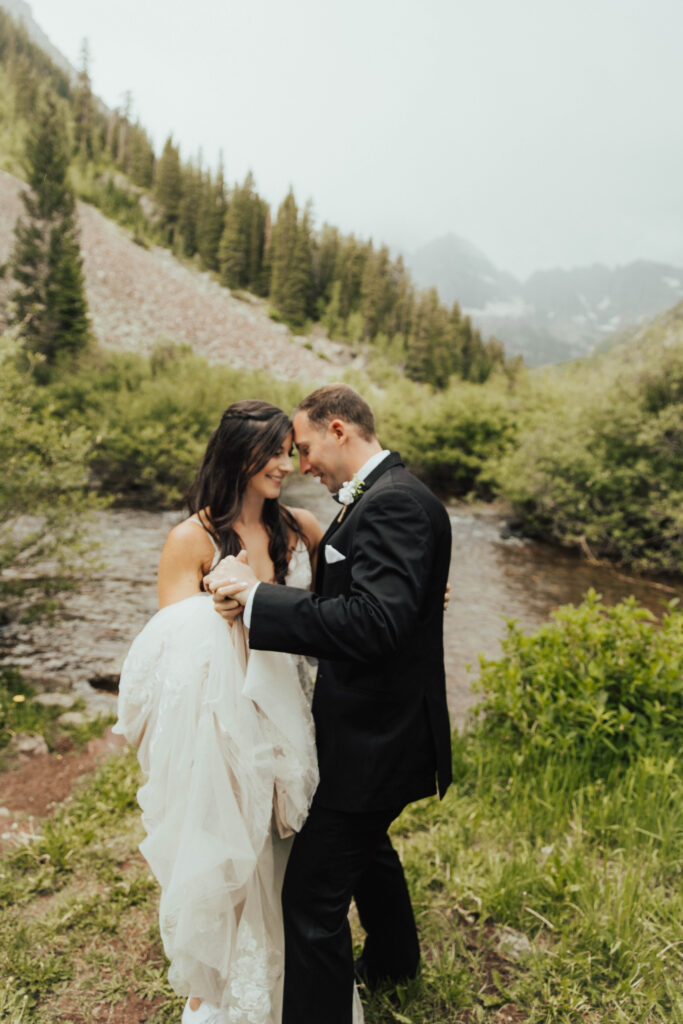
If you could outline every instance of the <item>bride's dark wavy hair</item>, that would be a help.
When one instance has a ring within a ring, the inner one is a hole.
[[[261,400],[245,400],[233,404],[226,409],[217,428],[212,435],[196,477],[187,495],[187,502],[190,515],[198,514],[203,524],[214,538],[222,557],[238,554],[243,545],[233,526],[240,512],[248,480],[260,471],[279,450],[292,427],[291,419],[280,409]],[[263,507],[262,520],[269,536],[269,554],[274,566],[275,580],[281,584],[285,582],[287,572],[290,530],[298,538],[306,540],[296,519],[277,499],[265,499]]]

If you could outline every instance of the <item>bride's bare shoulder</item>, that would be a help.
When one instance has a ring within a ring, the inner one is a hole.
[[[158,571],[158,595],[160,608],[184,599],[200,591],[202,577],[210,567],[214,556],[214,548],[209,535],[202,525],[191,517],[178,524],[170,531],[161,555]]]
[[[183,520],[171,529],[164,546],[162,554],[162,561],[167,557],[185,563],[189,562],[196,563],[203,562],[207,556],[211,558],[215,550],[207,530],[195,516]]]

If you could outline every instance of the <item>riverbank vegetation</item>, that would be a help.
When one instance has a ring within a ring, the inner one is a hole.
[[[93,452],[93,436],[84,426],[63,418],[49,389],[36,384],[25,350],[12,337],[0,338],[0,539],[0,622],[19,611],[34,614],[56,607],[56,595],[87,563],[90,557],[84,525],[89,513],[105,502],[90,487],[90,462]]]
[[[403,379],[397,372],[380,380],[375,373],[346,373],[348,381],[361,389],[375,407],[381,443],[401,451],[409,467],[445,499],[505,499],[520,531],[578,549],[583,555],[646,571],[681,573],[683,566],[683,330],[683,306],[654,324],[652,338],[579,364],[539,371],[495,375],[483,386],[453,378],[441,392]],[[2,341],[2,395],[3,517],[0,526],[0,567],[6,612],[31,583],[32,566],[62,554],[62,569],[76,570],[75,555],[84,538],[82,515],[102,502],[145,508],[179,507],[209,436],[226,404],[252,394],[291,410],[311,386],[281,381],[262,373],[211,366],[189,349],[159,344],[150,357],[91,348],[75,363],[64,365],[45,384],[37,382],[16,338]],[[56,582],[41,581],[51,602]]]
[[[518,428],[517,441],[492,470],[499,488],[519,510],[526,532],[582,550],[588,558],[606,558],[640,569],[679,572],[683,569],[683,302],[641,329],[635,336],[590,359],[527,374],[511,400],[511,411]]]
[[[484,712],[465,734],[454,737],[455,782],[443,802],[428,799],[406,810],[391,829],[405,866],[421,936],[424,961],[420,978],[396,991],[365,997],[367,1024],[501,1024],[505,1021],[570,1024],[669,1024],[683,1016],[682,888],[683,787],[679,746],[673,724],[683,699],[675,665],[683,655],[683,614],[671,609],[661,629],[654,629],[647,613],[628,602],[608,611],[595,596],[577,609],[563,609],[534,636],[523,639],[513,632],[503,659],[485,664],[480,685]],[[10,1024],[94,1020],[111,1011],[123,1023],[143,1017],[151,1024],[179,1020],[182,1003],[170,990],[157,925],[157,888],[136,848],[142,836],[135,796],[140,779],[132,753],[106,763],[41,829],[36,839],[11,851],[0,864],[0,1016]],[[564,675],[556,666],[571,647],[573,671]]]
[[[664,318],[654,323],[653,333],[622,353],[620,349],[567,367],[496,374],[483,386],[455,378],[441,391],[406,380],[398,374],[346,373],[345,378],[364,393],[375,407],[381,442],[402,452],[409,466],[445,499],[502,498],[510,504],[523,532],[580,550],[588,558],[605,559],[644,571],[683,572],[683,305],[666,320],[668,346],[660,344]],[[150,358],[99,352],[54,383],[48,393],[63,419],[84,430],[93,439],[90,467],[100,488],[120,502],[154,507],[178,503],[187,486],[212,428],[226,404],[246,395],[258,395],[290,410],[308,389],[304,384],[279,382],[262,374],[211,366],[189,351],[162,345]]]

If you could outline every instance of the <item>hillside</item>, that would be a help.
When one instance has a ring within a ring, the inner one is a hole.
[[[683,300],[677,305],[645,323],[616,335],[603,345],[597,354],[605,356],[607,361],[616,366],[646,367],[665,351],[683,350]]]
[[[269,319],[264,302],[238,300],[213,277],[175,259],[167,249],[157,247],[147,250],[133,243],[125,231],[107,219],[93,207],[82,203],[78,207],[87,296],[96,337],[104,346],[141,352],[148,351],[159,338],[185,343],[211,361],[253,369],[263,369],[282,379],[325,380],[335,367],[293,341],[288,328]],[[23,208],[20,198],[21,183],[10,175],[0,171],[0,265],[8,260],[13,244],[13,225]],[[0,281],[0,302],[4,308],[12,284],[8,279]]]
[[[23,0],[0,0],[0,7],[4,9],[18,21],[24,25],[30,39],[46,53],[56,65],[70,77],[75,77],[76,71],[67,59],[52,42],[34,18],[30,5]]]

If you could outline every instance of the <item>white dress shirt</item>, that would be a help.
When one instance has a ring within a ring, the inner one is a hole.
[[[390,450],[385,449],[372,455],[354,475],[354,479],[358,482],[364,481],[377,466],[390,454]],[[260,583],[256,583],[251,589],[246,602],[243,615],[244,627],[249,628],[250,624],[254,595]]]

